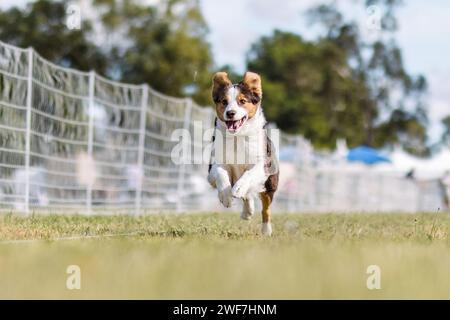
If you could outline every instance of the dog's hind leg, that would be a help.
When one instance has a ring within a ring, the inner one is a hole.
[[[262,234],[266,236],[271,236],[272,232],[271,219],[271,215],[270,206],[272,202],[273,198],[273,192],[266,192],[268,191],[260,193],[260,197],[262,202]]]
[[[246,220],[250,220],[253,215],[255,210],[255,206],[254,199],[253,197],[243,198],[243,206],[241,214],[241,219]]]

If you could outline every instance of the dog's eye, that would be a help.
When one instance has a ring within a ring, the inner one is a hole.
[[[226,100],[222,100],[222,104],[224,105],[228,105],[228,101]]]
[[[245,104],[247,101],[244,99],[240,99],[239,102],[241,104]]]

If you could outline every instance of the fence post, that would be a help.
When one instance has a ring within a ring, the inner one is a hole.
[[[27,87],[26,116],[26,120],[25,157],[25,169],[26,173],[25,190],[25,213],[28,215],[30,211],[30,156],[30,149],[31,143],[30,139],[31,123],[32,94],[33,84],[33,63],[34,53],[32,48],[28,48],[28,66]]]
[[[142,203],[142,193],[143,179],[145,175],[143,166],[144,158],[145,143],[146,123],[146,112],[148,104],[148,98],[149,88],[147,84],[142,85],[142,99],[141,104],[140,125],[138,157],[137,163],[139,172],[138,174],[138,178],[136,190],[135,204],[136,210],[136,214],[140,214]]]
[[[182,159],[182,163],[180,165],[178,180],[177,192],[178,196],[177,207],[177,211],[180,212],[182,211],[182,200],[183,200],[182,196],[184,193],[183,186],[184,188],[184,178],[186,166],[185,159]],[[185,100],[186,102],[186,106],[184,116],[183,129],[185,130],[189,130],[190,123],[191,119],[192,107],[192,101],[189,97]],[[185,155],[185,138],[183,135],[183,158]],[[191,141],[189,141],[189,145],[191,148]],[[188,151],[191,152],[191,150]]]
[[[94,105],[95,83],[95,72],[90,70],[89,75],[89,80],[88,113],[88,148],[87,153],[88,151],[88,157],[89,161],[93,160],[93,155],[94,123]],[[88,214],[91,214],[92,210],[92,183],[89,181],[87,185],[86,204]]]

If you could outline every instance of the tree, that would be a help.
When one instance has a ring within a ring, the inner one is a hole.
[[[300,36],[290,33],[277,31],[271,36],[262,38],[253,45],[248,57],[248,68],[262,74],[265,81],[265,98],[264,107],[269,119],[276,122],[280,128],[292,132],[301,133],[311,140],[316,147],[333,148],[337,138],[345,138],[350,146],[362,144],[378,147],[400,144],[411,152],[424,155],[428,153],[426,130],[427,121],[426,108],[423,97],[427,87],[425,78],[421,76],[414,77],[408,74],[403,65],[401,51],[396,44],[392,35],[397,26],[393,10],[400,4],[398,0],[379,0],[366,2],[367,6],[375,4],[384,8],[384,15],[381,20],[381,36],[373,40],[364,38],[356,22],[345,20],[335,4],[317,6],[310,10],[307,15],[311,23],[322,27],[323,33],[317,40],[309,42],[303,40]]]
[[[382,14],[380,21],[380,29],[378,37],[374,39],[362,36],[355,21],[344,21],[335,4],[327,5],[321,5],[310,10],[308,14],[312,23],[321,26],[324,30],[324,36],[320,39],[326,39],[334,43],[347,53],[348,58],[351,63],[353,76],[367,89],[361,94],[361,111],[364,116],[364,142],[368,145],[379,147],[395,142],[401,144],[413,153],[424,155],[428,152],[426,145],[427,138],[426,134],[427,118],[424,97],[427,87],[426,79],[420,75],[415,77],[408,74],[403,64],[402,53],[395,41],[394,35],[398,26],[395,17],[395,11],[402,2],[399,0],[365,0],[366,7],[375,5]]]
[[[401,145],[407,151],[413,154],[427,155],[428,151],[427,149],[416,149],[420,146],[426,146],[426,128],[418,121],[416,116],[401,109],[396,109],[391,114],[390,118],[386,121],[377,126],[374,138],[374,145],[378,146],[389,145]]]
[[[444,131],[442,135],[441,143],[446,146],[450,147],[450,115],[449,115],[442,120],[442,124],[444,125]]]
[[[23,47],[33,47],[44,57],[58,64],[82,70],[94,69],[99,73],[120,81],[138,84],[147,83],[155,89],[169,95],[180,96],[191,96],[202,105],[210,102],[209,88],[212,69],[212,60],[209,45],[205,39],[208,30],[199,8],[198,0],[163,0],[152,6],[142,4],[140,0],[92,0],[92,17],[84,19],[80,30],[69,30],[66,26],[66,5],[72,1],[39,0],[28,5],[25,9],[14,8],[0,13],[0,38],[4,41]]]
[[[353,79],[346,52],[330,40],[324,39],[314,43],[305,41],[300,36],[287,32],[275,31],[272,36],[264,37],[254,44],[248,56],[248,68],[253,71],[262,73],[264,83],[264,99],[263,106],[268,119],[277,123],[278,127],[289,132],[302,134],[313,142],[316,147],[333,148],[337,138],[346,138],[350,145],[357,145],[363,142],[360,133],[363,129],[363,119],[359,107],[360,93],[364,92],[366,88]]]
[[[95,0],[94,4],[102,10],[101,20],[107,34],[116,34],[123,35],[122,39],[113,45],[111,50],[114,57],[114,71],[119,71],[121,81],[136,83],[148,83],[155,89],[169,95],[178,96],[192,96],[199,104],[208,104],[210,100],[210,78],[212,70],[212,60],[209,44],[205,41],[208,30],[200,10],[198,0],[169,0],[161,1],[158,7],[145,6],[134,0],[117,1],[113,0]]]
[[[55,2],[47,0],[41,0],[28,4],[25,9],[20,9],[15,7],[5,11],[0,11],[0,39],[11,44],[22,47],[32,47],[40,54],[46,58],[58,64],[86,71],[92,69],[94,69],[101,73],[106,72],[108,64],[107,56],[102,53],[99,48],[88,40],[88,35],[92,28],[91,23],[87,21],[83,22],[82,27],[78,30],[71,30],[66,27],[66,8],[64,2]]]

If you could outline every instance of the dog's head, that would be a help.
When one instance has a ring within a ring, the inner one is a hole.
[[[228,77],[227,73],[223,72],[217,72],[213,78],[213,84],[212,97],[216,107],[217,118],[226,124],[227,129],[230,133],[235,134],[242,128],[247,121],[255,116],[261,104],[262,94],[261,79],[258,74],[251,72],[246,72],[242,81],[237,84],[232,84]]]

